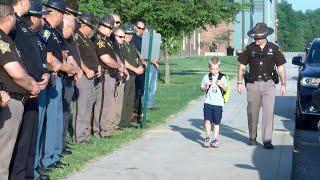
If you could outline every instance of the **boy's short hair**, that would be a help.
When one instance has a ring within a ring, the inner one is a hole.
[[[212,57],[209,61],[209,67],[211,67],[213,65],[219,65],[220,67],[220,61],[218,57]]]

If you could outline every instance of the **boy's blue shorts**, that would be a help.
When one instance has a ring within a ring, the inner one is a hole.
[[[221,123],[222,115],[223,109],[222,111],[222,106],[218,106],[207,104],[205,102],[203,110],[204,114],[204,120],[210,120],[210,122],[216,124],[214,125],[219,125]]]

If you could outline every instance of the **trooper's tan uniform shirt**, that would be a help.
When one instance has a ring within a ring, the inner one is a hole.
[[[238,61],[241,64],[245,65],[249,65],[249,75],[254,79],[254,83],[247,83],[247,99],[248,103],[247,110],[248,122],[250,138],[255,140],[257,136],[257,128],[260,108],[263,103],[262,131],[262,139],[264,143],[272,141],[273,121],[274,112],[275,94],[275,84],[273,80],[269,78],[263,80],[263,76],[271,77],[271,74],[275,67],[276,66],[280,66],[286,63],[285,57],[283,55],[279,50],[278,46],[270,42],[269,42],[262,48],[254,43],[247,46],[245,51],[239,56]]]

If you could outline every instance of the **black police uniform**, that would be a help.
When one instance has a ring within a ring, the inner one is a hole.
[[[75,81],[74,76],[66,76],[66,77],[62,79],[63,87],[63,135],[62,140],[63,152],[66,152],[67,148],[67,144],[66,137],[68,128],[70,113],[71,112],[70,107],[71,102],[73,98],[75,85]],[[71,36],[71,37],[65,40],[65,43],[67,51],[68,51],[68,55],[72,56],[79,67],[81,67],[81,61],[80,54],[78,49],[77,44],[73,36]]]
[[[133,111],[139,115],[143,114],[142,113],[142,100],[141,100],[144,93],[145,77],[145,72],[141,74],[136,76],[135,83],[136,90],[135,97],[135,102],[134,107],[135,105],[135,110]],[[137,50],[141,53],[142,43],[142,37],[139,37],[135,34],[134,33],[132,40],[133,44],[136,46]]]
[[[10,169],[10,179],[16,179],[33,178],[34,159],[36,142],[36,136],[38,129],[38,123],[39,117],[38,113],[39,107],[38,98],[31,98],[26,101],[24,110],[23,119],[18,137],[16,143],[14,152],[12,157]],[[43,61],[41,58],[41,53],[38,47],[36,36],[32,31],[31,27],[21,18],[18,16],[16,16],[16,29],[11,32],[10,35],[15,43],[21,55],[21,58],[24,64],[29,75],[30,75],[38,82],[42,80],[42,75],[47,72],[43,66]]]

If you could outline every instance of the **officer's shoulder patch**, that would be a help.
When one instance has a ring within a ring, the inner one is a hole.
[[[105,48],[105,42],[103,40],[99,39],[96,44],[98,45],[98,48],[102,49],[100,48]]]
[[[79,34],[77,33],[75,33],[74,38],[76,40],[78,40],[79,36]]]
[[[10,44],[5,42],[2,40],[0,40],[0,50],[2,54],[5,54],[7,52],[11,52],[10,45]]]
[[[49,30],[45,29],[43,31],[42,29],[39,33],[40,37],[46,42],[47,42],[51,34],[51,32]]]

